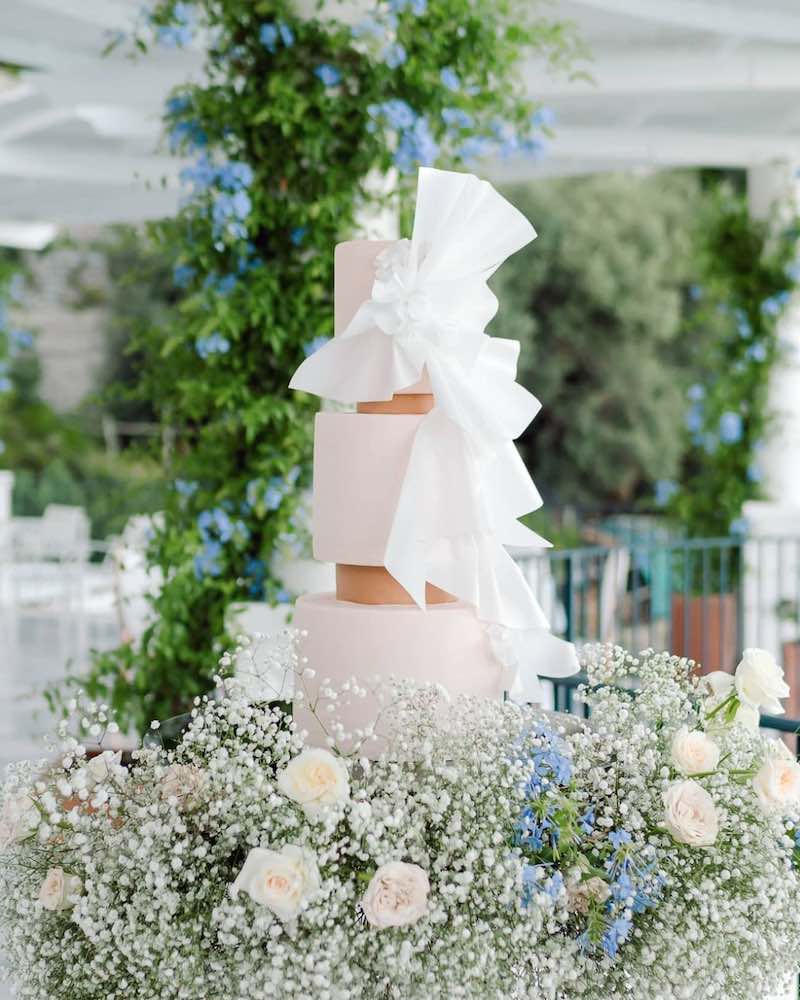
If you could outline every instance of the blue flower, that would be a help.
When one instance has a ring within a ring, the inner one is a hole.
[[[698,435],[702,431],[704,420],[703,408],[700,402],[694,402],[687,412],[686,419],[686,426],[690,433],[694,435]]]
[[[448,89],[452,91],[458,91],[461,85],[459,77],[451,67],[444,67],[440,73],[440,79],[442,84]]]
[[[588,835],[593,832],[596,820],[595,810],[592,805],[581,817],[579,821],[582,832]]]
[[[226,295],[231,292],[237,283],[237,276],[234,274],[229,274],[220,278],[216,286],[217,291],[222,295]]]
[[[782,291],[764,300],[761,304],[761,312],[765,315],[776,317],[781,313],[790,296],[790,291]]]
[[[556,119],[556,115],[553,109],[546,107],[542,107],[535,112],[531,119],[531,125],[536,128],[551,128],[555,123]]]
[[[166,102],[166,111],[168,115],[175,116],[182,114],[188,110],[191,106],[191,101],[188,95],[172,95]]]
[[[370,105],[367,112],[373,117],[384,117],[389,127],[397,131],[411,128],[417,119],[417,115],[407,102],[399,98],[395,98],[376,105]]]
[[[394,156],[394,161],[400,171],[404,173],[412,173],[419,165],[426,166],[431,166],[435,161],[439,151],[439,147],[432,134],[427,118],[420,116],[409,130],[402,133],[401,138]]]
[[[678,485],[675,481],[663,479],[657,481],[655,485],[655,496],[656,504],[661,507],[666,506],[679,489]]]
[[[291,603],[293,599],[293,595],[289,591],[285,589],[280,589],[276,594],[276,602],[279,604],[286,604]]]
[[[457,151],[458,155],[467,163],[484,158],[491,150],[493,145],[492,141],[484,136],[470,136],[461,145]]]
[[[698,284],[691,284],[688,288],[688,292],[689,296],[693,301],[697,301],[701,300],[704,294],[703,288]]]
[[[8,392],[11,390],[12,386],[11,380],[7,377],[3,375],[0,375],[0,392]]]
[[[747,347],[746,356],[749,360],[762,363],[767,359],[767,350],[766,345],[762,342],[757,342]]]
[[[731,535],[739,535],[743,536],[747,534],[748,528],[748,524],[746,518],[737,518],[732,521],[729,527],[729,531]]]
[[[198,120],[194,119],[189,119],[175,123],[169,133],[170,148],[173,153],[181,150],[189,152],[206,147],[208,141],[206,133]],[[180,173],[181,180],[191,172],[192,168],[185,168]]]
[[[462,109],[454,107],[448,107],[443,109],[442,114],[442,118],[447,125],[454,128],[467,129],[472,127],[474,120],[471,115]]]
[[[235,192],[251,186],[254,178],[253,168],[245,162],[239,161],[229,161],[217,169],[217,180],[222,187]]]
[[[335,67],[329,64],[320,64],[315,68],[314,73],[326,88],[331,88],[340,84],[342,80],[342,76],[339,70]]]
[[[174,267],[173,274],[173,280],[175,285],[180,288],[187,288],[196,275],[196,269],[190,265],[180,264]]]
[[[705,398],[705,387],[699,383],[694,383],[687,391],[687,396],[691,402],[699,402]]]
[[[195,11],[191,3],[179,2],[174,5],[172,13],[175,23],[157,27],[157,39],[159,43],[168,48],[176,48],[185,46],[191,42],[196,21]]]
[[[212,539],[205,542],[204,546],[201,552],[194,557],[194,568],[196,579],[201,580],[206,574],[217,578],[221,573],[222,569],[219,561],[222,551],[222,547],[220,543]]]
[[[182,169],[179,176],[182,183],[192,185],[195,194],[201,193],[208,189],[216,180],[216,170],[206,154],[202,154],[195,164]]]
[[[16,351],[24,351],[32,348],[34,341],[33,334],[29,331],[18,329],[10,330],[8,335],[12,348]]]
[[[613,830],[608,836],[608,839],[616,851],[618,851],[625,845],[631,843],[632,839],[631,834],[627,831],[623,829]]]
[[[180,479],[176,479],[174,483],[175,490],[181,497],[189,498],[197,492],[199,484],[197,482]]]
[[[204,360],[214,354],[224,354],[228,352],[231,346],[229,340],[217,331],[208,336],[199,338],[196,342],[195,346],[197,354]]]
[[[326,336],[320,335],[303,345],[304,356],[309,357],[322,347],[329,342],[330,338]]]
[[[383,60],[390,69],[395,69],[402,65],[407,60],[407,54],[403,45],[398,42],[393,42],[386,46],[383,52]]]
[[[390,0],[390,8],[393,13],[398,14],[402,14],[405,10],[410,9],[417,16],[421,16],[427,11],[427,0]]]
[[[264,587],[264,582],[266,575],[266,567],[264,563],[260,558],[254,557],[249,557],[245,564],[245,575],[250,581],[249,592],[251,596],[257,599],[263,597]]]
[[[295,246],[299,246],[303,243],[308,231],[306,225],[293,228],[290,234],[290,242]]]
[[[616,958],[620,945],[626,940],[632,928],[632,923],[629,919],[622,917],[617,917],[603,935],[602,942],[602,948],[606,955],[611,958]]]
[[[720,440],[725,444],[736,444],[741,440],[743,432],[743,421],[741,415],[733,411],[727,411],[722,414],[719,423],[719,428]]]
[[[763,477],[761,470],[755,463],[751,463],[748,467],[746,474],[749,481],[753,483],[760,483]]]
[[[275,53],[277,49],[277,45],[279,37],[279,31],[277,25],[272,23],[264,23],[260,29],[259,38],[263,46],[268,49],[271,53]]]

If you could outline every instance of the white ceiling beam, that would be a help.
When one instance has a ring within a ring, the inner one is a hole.
[[[57,15],[67,16],[102,29],[119,30],[128,30],[141,4],[136,3],[132,4],[121,0],[26,0],[26,4]]]
[[[573,128],[561,127],[549,144],[546,158],[537,162],[520,156],[496,164],[493,168],[505,181],[521,180],[546,173],[584,173],[588,164],[605,163],[607,169],[623,169],[677,166],[743,167],[783,160],[800,163],[800,138],[791,138],[781,135],[734,134],[716,132],[642,128],[628,129],[609,127]]]
[[[530,62],[524,72],[530,94],[540,99],[556,96],[574,97],[587,95],[620,94],[715,92],[742,92],[800,91],[800,75],[797,51],[745,47],[728,52],[649,49],[641,53],[624,50],[603,49],[587,68],[592,79],[573,81],[544,72],[540,62]]]
[[[743,4],[708,3],[701,0],[574,0],[578,5],[611,14],[623,15],[640,20],[668,25],[679,29],[708,32],[719,35],[758,39],[782,43],[800,42],[800,15],[772,8],[767,10],[758,2]]]
[[[178,185],[178,175],[184,163],[176,158],[155,156],[133,156],[117,152],[107,152],[98,147],[95,151],[87,148],[78,153],[72,148],[50,148],[45,152],[40,149],[32,150],[15,144],[0,147],[0,176],[96,183],[118,186],[123,188],[148,183],[160,187],[163,179],[172,186]]]

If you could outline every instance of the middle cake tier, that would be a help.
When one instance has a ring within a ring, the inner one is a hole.
[[[322,412],[316,416],[314,455],[314,494],[312,525],[315,559],[325,562],[363,566],[383,566],[387,544],[415,435],[423,414],[379,414]]]

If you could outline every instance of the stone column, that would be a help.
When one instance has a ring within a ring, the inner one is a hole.
[[[783,353],[771,376],[769,406],[774,421],[758,459],[765,499],[746,503],[743,513],[748,525],[748,539],[745,550],[743,645],[767,647],[787,668],[787,680],[800,691],[800,657],[795,658],[794,642],[800,639],[800,624],[786,620],[779,612],[779,605],[800,604],[800,295],[795,295],[783,313],[778,330]],[[797,212],[800,204],[800,184],[795,166],[785,161],[748,169],[748,199],[751,213],[754,218],[767,218],[773,213],[791,215]]]

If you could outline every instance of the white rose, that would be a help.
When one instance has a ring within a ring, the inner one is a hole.
[[[734,721],[752,733],[757,733],[760,726],[760,713],[758,709],[748,704],[741,703],[737,710]]]
[[[417,865],[400,862],[390,862],[379,867],[370,882],[361,904],[367,920],[374,927],[381,928],[402,926],[414,923],[423,916],[427,908],[427,899],[430,889],[429,879],[425,871]]]
[[[664,825],[673,838],[678,842],[697,847],[713,845],[718,833],[718,818],[714,803],[708,792],[696,781],[688,779],[674,783],[665,789],[663,796],[665,810]]]
[[[230,889],[231,894],[234,898],[243,890],[258,904],[266,907],[282,920],[288,920],[298,915],[303,903],[320,888],[320,875],[314,855],[306,849],[296,845],[287,845],[279,851],[261,848],[251,849],[242,869]]]
[[[174,797],[181,806],[196,804],[197,800],[205,782],[205,773],[195,765],[172,763],[166,770],[159,784],[159,794],[163,799],[168,800]]]
[[[4,850],[16,843],[23,841],[34,833],[40,823],[40,815],[35,803],[29,795],[22,793],[7,798],[0,813],[0,850]]]
[[[734,686],[734,678],[732,674],[722,671],[713,671],[703,676],[703,681],[707,684],[710,689],[712,694],[715,699],[723,700],[728,697],[732,691]]]
[[[745,650],[735,673],[735,681],[736,691],[740,701],[751,706],[773,714],[782,714],[784,710],[778,699],[787,698],[791,690],[784,680],[783,671],[771,654],[761,649],[751,648]]]
[[[42,907],[53,912],[63,911],[72,907],[76,898],[82,891],[82,882],[80,878],[66,873],[60,867],[49,870],[41,887],[39,895],[39,901]]]
[[[86,768],[89,774],[91,781],[95,784],[101,783],[107,780],[112,772],[113,768],[120,766],[122,755],[121,751],[105,751],[87,761]]]
[[[800,805],[800,765],[792,758],[782,754],[778,756],[768,756],[753,779],[753,786],[763,810],[769,812],[791,809]]]
[[[278,788],[288,797],[303,806],[307,815],[312,816],[318,813],[327,806],[346,801],[350,793],[347,769],[342,761],[326,750],[312,748],[304,750],[288,764],[286,768],[278,775],[277,782]]]
[[[683,728],[675,733],[671,746],[671,755],[672,763],[678,771],[686,775],[693,775],[716,770],[720,759],[720,750],[717,744],[703,732],[698,730],[692,731]]]

